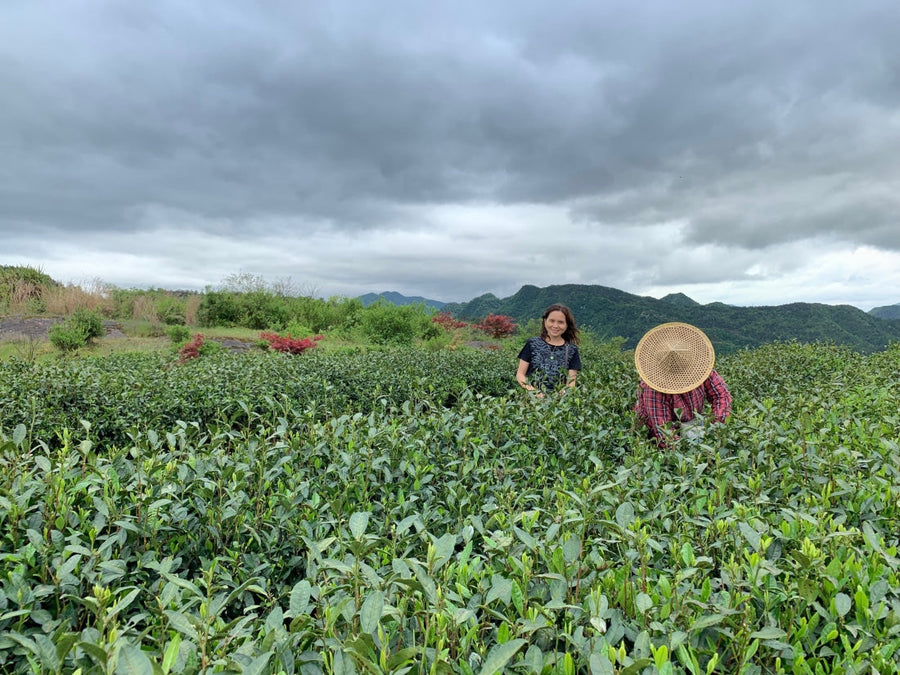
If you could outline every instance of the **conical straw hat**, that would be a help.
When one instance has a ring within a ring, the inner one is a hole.
[[[653,389],[662,393],[673,394],[685,393],[701,385],[709,377],[715,362],[715,354],[712,344],[703,331],[689,324],[677,322],[672,322],[659,325],[646,333],[639,342],[635,350],[635,364],[640,377]]]

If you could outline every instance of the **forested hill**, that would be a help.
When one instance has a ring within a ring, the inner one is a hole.
[[[803,303],[757,307],[739,307],[716,302],[702,305],[683,294],[673,294],[661,299],[634,295],[612,288],[594,285],[559,285],[542,288],[526,284],[513,296],[501,299],[491,294],[480,296],[466,303],[451,303],[444,306],[443,310],[463,319],[477,319],[492,313],[509,315],[522,325],[541,315],[549,304],[559,302],[571,307],[579,326],[590,329],[601,338],[623,337],[627,348],[633,348],[644,333],[657,324],[672,321],[683,321],[698,326],[708,334],[718,353],[723,354],[773,341],[830,342],[845,345],[864,353],[883,350],[891,341],[900,341],[900,320],[880,319],[852,306]]]
[[[887,306],[876,307],[870,310],[869,314],[881,319],[900,319],[900,303]]]

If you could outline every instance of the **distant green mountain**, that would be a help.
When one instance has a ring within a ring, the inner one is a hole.
[[[887,319],[891,320],[900,319],[900,303],[887,306],[876,307],[870,310],[869,314],[880,319]]]
[[[661,301],[684,307],[695,307],[700,305],[697,302],[688,296],[682,293],[672,293],[674,294],[669,294],[660,299]]]
[[[845,345],[864,353],[882,350],[892,341],[900,341],[900,320],[880,319],[853,306],[803,303],[758,307],[739,307],[716,302],[703,305],[680,293],[658,299],[630,294],[613,288],[593,285],[559,285],[542,288],[526,284],[515,295],[501,299],[487,293],[466,303],[446,303],[442,309],[459,318],[470,320],[479,319],[491,312],[511,316],[521,325],[535,317],[539,317],[550,304],[560,302],[570,307],[580,327],[588,328],[601,338],[622,337],[627,348],[633,348],[644,333],[657,324],[672,321],[682,321],[698,326],[708,334],[718,353],[723,354],[773,341],[830,342]]]
[[[357,297],[362,301],[364,306],[367,306],[381,300],[397,305],[423,304],[428,307],[436,309],[440,309],[446,304],[442,302],[418,296],[409,297],[396,292],[383,292],[378,294],[370,293]]]

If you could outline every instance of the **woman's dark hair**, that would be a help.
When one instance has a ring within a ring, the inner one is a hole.
[[[547,339],[548,335],[546,330],[545,321],[549,314],[554,311],[559,311],[563,313],[566,319],[567,326],[562,336],[567,342],[577,345],[579,341],[579,332],[573,315],[571,311],[566,305],[556,303],[551,305],[544,311],[541,321],[541,338]]]

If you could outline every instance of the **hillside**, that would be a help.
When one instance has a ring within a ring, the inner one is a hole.
[[[683,294],[673,294],[660,299],[635,295],[609,287],[590,285],[560,285],[541,288],[526,284],[513,296],[501,299],[489,294],[478,297],[467,303],[448,303],[443,310],[461,318],[471,320],[485,316],[489,312],[509,315],[521,324],[541,315],[545,308],[556,301],[571,307],[580,326],[591,330],[602,338],[623,337],[627,348],[633,348],[644,333],[657,324],[670,321],[685,321],[705,330],[721,354],[774,341],[829,342],[848,346],[864,354],[882,350],[891,342],[900,340],[900,320],[880,319],[852,306],[803,303],[757,307],[738,307],[721,303],[699,304]]]
[[[890,319],[888,320],[900,319],[900,303],[892,305],[876,307],[870,310],[869,314],[880,319]]]
[[[380,300],[383,300],[395,305],[400,305],[423,304],[428,307],[436,309],[441,309],[445,303],[439,301],[418,296],[406,296],[397,292],[389,291],[390,292],[372,293],[368,293],[357,298],[362,301],[364,306],[368,306]]]

